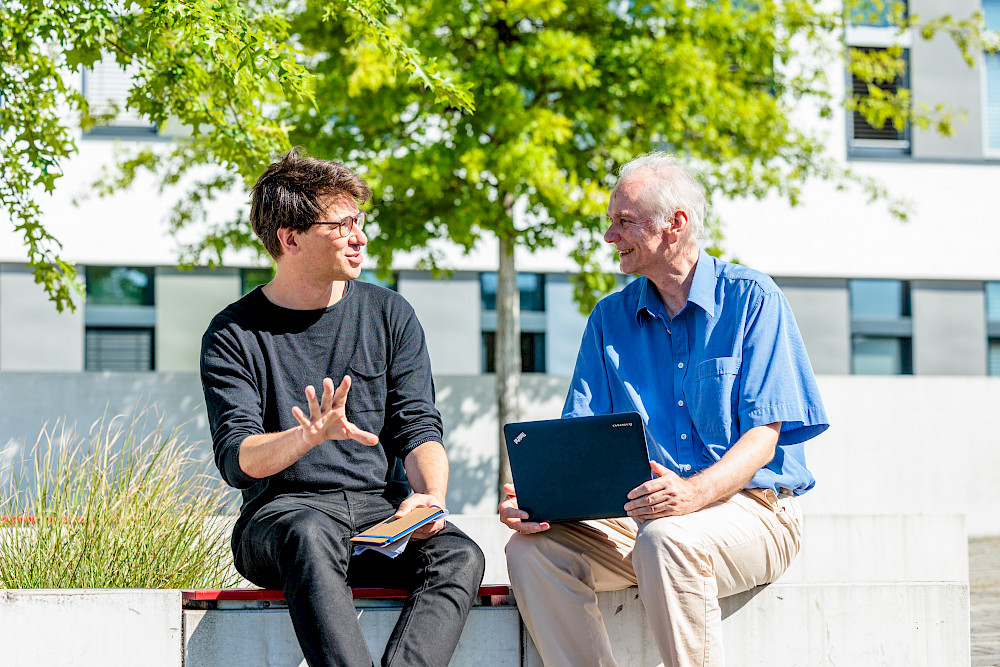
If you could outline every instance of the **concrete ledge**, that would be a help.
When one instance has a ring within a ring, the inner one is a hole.
[[[939,581],[968,582],[968,544],[964,516],[954,514],[936,515],[805,515],[803,522],[803,542],[801,551],[779,582],[784,583],[820,583],[898,581]],[[450,515],[449,520],[464,531],[478,543],[486,555],[486,582],[509,583],[503,548],[512,532],[501,524],[496,516]]]
[[[185,667],[216,667],[220,665],[234,665],[278,667],[297,667],[304,662],[286,609],[213,610],[184,610]],[[519,614],[514,606],[473,607],[451,663],[456,667],[516,667],[522,664],[522,645]],[[357,607],[359,621],[370,652],[377,664],[399,614],[400,603],[391,601],[368,601]]]
[[[970,663],[969,589],[966,583],[906,583],[806,584],[773,584],[722,600],[727,666],[776,664],[807,667],[819,665],[905,665],[919,667],[951,667]],[[192,667],[226,664],[297,666],[303,661],[286,610],[258,608],[184,611],[185,665]],[[478,606],[473,609],[451,665],[508,665],[543,666],[535,648],[522,626],[515,606]],[[659,665],[660,660],[637,589],[600,593],[599,601],[619,664],[631,666]],[[380,656],[399,611],[399,602],[386,600],[358,600],[355,605],[372,656]]]
[[[722,600],[723,628],[727,667],[778,665],[785,667],[904,665],[911,667],[965,667],[970,662],[969,595],[968,585],[954,583],[778,584],[759,588]],[[660,665],[660,659],[636,588],[599,595],[599,606],[613,642],[613,649],[619,664],[640,667]],[[543,667],[529,635],[525,631],[524,666]]]
[[[79,666],[104,665],[114,666],[141,665],[145,667],[182,667],[182,626],[181,593],[177,590],[122,589],[41,589],[37,590],[0,590],[0,662],[7,665],[44,666],[50,665]]]

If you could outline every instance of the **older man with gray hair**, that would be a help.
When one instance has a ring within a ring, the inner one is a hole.
[[[520,611],[546,665],[615,665],[610,640],[597,606],[596,592],[638,586],[661,657],[666,665],[724,665],[719,599],[776,580],[787,568],[800,546],[801,518],[797,497],[815,485],[804,461],[803,443],[829,427],[807,355],[788,303],[772,280],[759,272],[713,258],[699,247],[707,211],[706,193],[694,175],[672,156],[655,152],[625,164],[609,200],[606,239],[619,252],[621,272],[642,277],[601,301],[589,317],[562,417],[636,411],[643,416],[654,478],[629,492],[622,518],[555,524],[529,522],[527,513],[518,509],[513,485],[499,508],[502,521],[516,532],[507,545],[508,568]]]

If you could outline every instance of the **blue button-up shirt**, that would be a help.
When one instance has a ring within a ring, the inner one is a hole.
[[[774,281],[760,272],[718,260],[701,251],[685,307],[671,320],[653,284],[644,277],[602,300],[589,317],[562,416],[567,417],[636,411],[644,421],[651,458],[682,476],[689,476],[717,462],[744,433],[757,426],[782,421],[775,458],[755,475],[747,487],[790,491],[797,495],[813,488],[815,481],[805,464],[803,443],[827,429],[828,422],[806,351],[789,305]]]

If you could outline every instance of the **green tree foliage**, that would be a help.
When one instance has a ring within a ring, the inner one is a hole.
[[[614,282],[596,266],[606,204],[615,169],[629,157],[663,147],[699,165],[712,196],[761,198],[774,192],[796,204],[803,183],[814,177],[862,186],[873,198],[885,194],[876,183],[856,177],[825,154],[823,138],[810,135],[791,123],[792,108],[807,100],[828,116],[836,103],[859,109],[874,125],[933,122],[944,133],[950,129],[952,110],[914,109],[905,90],[887,95],[876,84],[899,72],[900,51],[844,53],[843,44],[829,37],[845,27],[846,14],[825,12],[808,0],[748,3],[725,0],[632,0],[628,2],[535,0],[413,0],[399,5],[389,27],[450,75],[471,85],[477,112],[444,106],[398,71],[382,49],[352,40],[352,21],[325,22],[311,5],[291,19],[315,75],[318,109],[294,104],[287,109],[292,140],[321,155],[339,156],[364,167],[379,197],[372,217],[382,231],[370,248],[383,270],[391,266],[394,252],[422,249],[425,267],[440,267],[438,239],[446,239],[469,251],[484,237],[499,238],[497,313],[498,408],[500,424],[516,419],[519,336],[512,248],[545,248],[566,237],[577,239],[577,296],[585,312]],[[976,35],[977,17],[964,22],[942,19],[931,25],[877,0],[847,11],[884,12],[902,30],[921,25],[925,38],[946,27],[965,45]],[[857,75],[872,82],[873,100],[837,99],[831,90],[828,72],[841,72],[845,54]],[[524,220],[514,220],[515,201],[528,210]]]
[[[792,125],[792,109],[807,102],[827,117],[836,104],[860,111],[873,126],[916,124],[949,133],[955,110],[912,105],[907,89],[886,93],[881,85],[899,73],[901,51],[848,50],[836,37],[850,20],[876,15],[925,39],[946,31],[967,54],[981,48],[982,17],[922,19],[885,0],[853,0],[832,13],[810,0],[391,0],[281,1],[260,7],[231,0],[154,0],[128,3],[37,1],[24,4],[4,3],[2,90],[11,103],[0,111],[5,179],[0,195],[25,239],[36,274],[58,305],[69,303],[65,285],[73,269],[57,257],[56,242],[40,224],[33,186],[53,187],[61,161],[75,149],[71,127],[52,112],[62,104],[79,111],[82,126],[95,122],[84,102],[60,77],[61,69],[90,65],[104,50],[140,68],[128,105],[156,123],[174,117],[194,131],[165,155],[149,150],[124,160],[121,172],[104,179],[105,188],[128,185],[138,168],[152,169],[168,185],[196,165],[218,165],[212,176],[198,180],[174,210],[174,228],[205,221],[204,202],[212,193],[254,180],[264,163],[293,141],[317,155],[339,158],[363,169],[379,196],[372,216],[379,234],[370,248],[384,271],[398,250],[422,252],[424,266],[440,269],[439,238],[469,250],[485,236],[499,239],[498,346],[500,422],[513,418],[518,368],[514,246],[541,249],[569,236],[579,244],[573,255],[581,265],[576,292],[585,309],[614,282],[598,270],[597,252],[609,188],[616,168],[630,157],[659,147],[681,155],[700,168],[712,196],[760,198],[776,194],[796,204],[804,182],[816,178],[862,187],[873,199],[887,195],[877,183],[856,176],[825,154],[824,140]],[[243,216],[238,214],[187,249],[185,262],[220,262],[223,249],[254,244]],[[830,71],[840,76],[845,58],[853,74],[870,83],[867,96],[840,99],[831,92]],[[515,221],[515,204],[528,213]]]
[[[155,124],[174,122],[186,127],[190,134],[164,151],[144,150],[123,160],[120,171],[103,181],[104,190],[128,186],[139,168],[157,170],[164,185],[176,184],[184,172],[198,165],[216,165],[211,176],[199,178],[174,210],[173,224],[179,228],[198,218],[212,194],[251,182],[276,153],[289,148],[288,126],[280,111],[287,106],[313,108],[311,79],[290,34],[287,13],[236,0],[88,0],[18,0],[0,3],[0,166],[0,202],[23,240],[35,275],[59,310],[73,308],[72,289],[77,286],[74,267],[60,257],[60,243],[42,225],[40,203],[44,193],[54,189],[65,159],[75,153],[78,133],[110,119],[93,114],[71,75],[110,54],[121,67],[132,66],[136,72],[126,107]],[[327,2],[326,14],[343,7],[357,18],[354,39],[365,37],[380,45],[398,67],[416,73],[416,79],[434,87],[434,97],[461,108],[470,108],[469,94],[444,80],[381,22],[387,6],[378,0]],[[246,225],[237,218],[212,243],[246,243]]]

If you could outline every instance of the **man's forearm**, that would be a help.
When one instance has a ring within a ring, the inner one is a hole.
[[[688,479],[699,486],[706,505],[730,496],[743,489],[753,476],[774,458],[781,422],[755,427],[746,432],[726,453],[719,461]]]
[[[284,470],[304,456],[312,448],[304,441],[301,425],[282,432],[259,434],[247,437],[240,445],[238,459],[240,467],[244,473],[253,478],[260,479],[276,474]]]
[[[408,454],[404,459],[404,465],[410,484],[416,493],[422,493],[432,495],[444,503],[446,498],[449,470],[449,466],[443,445],[439,442],[431,441],[422,444]]]

